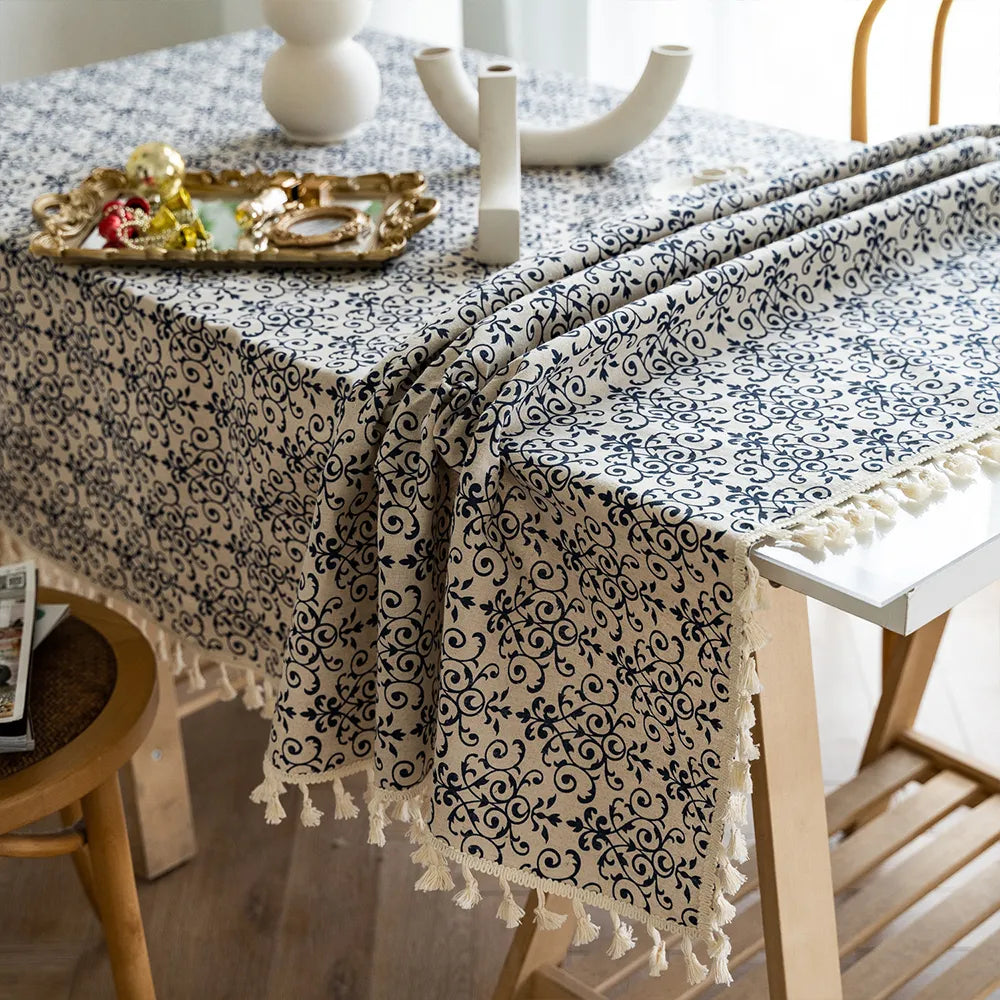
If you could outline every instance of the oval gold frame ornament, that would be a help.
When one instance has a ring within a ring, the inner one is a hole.
[[[267,228],[267,240],[275,246],[307,248],[328,246],[355,239],[371,228],[371,220],[367,213],[347,205],[330,205],[303,208],[285,212],[276,218]],[[292,232],[291,227],[312,219],[343,219],[340,225],[318,234],[304,234]]]

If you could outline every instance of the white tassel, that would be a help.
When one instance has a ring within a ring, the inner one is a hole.
[[[835,547],[842,547],[847,546],[854,540],[855,534],[854,528],[850,521],[842,514],[838,512],[831,512],[825,520],[827,539],[829,545]]]
[[[715,932],[709,946],[708,951],[712,966],[712,973],[715,984],[730,986],[733,981],[728,964],[728,960],[731,949],[731,945],[727,937],[720,932]]]
[[[956,481],[966,481],[975,477],[979,470],[979,464],[974,458],[964,452],[955,452],[946,456],[942,463],[945,472]]]
[[[754,612],[763,608],[766,602],[767,583],[761,578],[759,571],[752,561],[747,560],[747,578],[746,585],[737,602],[737,607],[745,618],[750,617]]]
[[[719,873],[721,885],[726,893],[730,895],[736,894],[743,886],[747,880],[745,875],[737,869],[730,859],[724,858],[719,866]]]
[[[747,649],[752,652],[758,651],[766,646],[770,639],[770,634],[761,626],[757,620],[752,618],[744,622],[744,635]]]
[[[614,960],[620,959],[635,946],[636,942],[632,928],[621,920],[617,913],[612,911],[611,916],[614,932],[612,940],[607,951],[607,956]]]
[[[412,818],[410,824],[407,834],[407,838],[411,844],[418,844],[427,831],[427,824],[422,813],[422,805],[420,801],[415,799],[411,806],[411,814]]]
[[[433,841],[427,839],[418,850],[411,855],[411,859],[426,866],[425,871],[415,885],[416,889],[423,892],[452,890],[455,886],[447,863],[434,845]]]
[[[161,633],[156,644],[156,657],[159,662],[165,663],[169,663],[172,658],[172,648],[166,633]]]
[[[237,697],[237,693],[231,682],[226,665],[219,663],[219,680],[220,700],[225,701],[232,701]]]
[[[729,856],[736,864],[743,864],[748,860],[749,854],[747,842],[741,826],[730,825],[725,826],[724,843],[727,848]]]
[[[567,913],[557,913],[546,908],[546,900],[544,891],[539,887],[536,891],[538,902],[534,912],[534,921],[542,930],[556,930],[563,926],[567,918]]]
[[[875,526],[875,512],[869,507],[860,502],[856,502],[854,506],[845,512],[845,515],[854,527],[856,534],[861,535],[871,534],[874,530]]]
[[[800,527],[792,533],[791,538],[794,542],[810,550],[821,550],[825,548],[827,543],[827,532],[823,525],[813,522]]]
[[[274,685],[270,678],[265,677],[263,681],[263,702],[260,711],[261,717],[268,719],[273,718],[276,708],[277,693]]]
[[[647,928],[653,943],[648,957],[650,977],[658,977],[669,968],[666,946],[659,931],[649,921]]]
[[[408,824],[412,822],[413,818],[410,798],[405,798],[394,801],[392,809],[392,819]]]
[[[277,825],[285,818],[286,814],[279,797],[286,791],[285,785],[272,775],[267,775],[261,783],[250,793],[250,800],[256,804],[265,804],[265,822],[270,825]]]
[[[578,947],[591,943],[598,938],[600,932],[598,926],[594,923],[582,901],[578,899],[573,899],[573,909],[576,920],[576,928],[573,939],[573,945]]]
[[[724,813],[724,821],[735,828],[740,828],[747,823],[747,798],[744,793],[736,789],[731,789]]]
[[[1000,463],[1000,437],[990,437],[978,443],[978,454],[983,460],[995,463]]]
[[[344,787],[342,780],[338,777],[334,779],[333,786],[335,801],[335,808],[334,819],[338,820],[353,819],[357,818],[360,812],[359,808],[355,803],[352,796]]]
[[[740,791],[748,797],[752,791],[752,777],[749,763],[745,761],[734,761],[732,766],[731,775],[731,781],[734,790]]]
[[[760,752],[753,740],[752,732],[748,729],[739,731],[737,742],[737,759],[748,763],[757,760],[760,756]]]
[[[254,672],[249,668],[245,668],[245,686],[243,698],[243,704],[249,710],[258,710],[262,708],[264,703]]]
[[[945,473],[932,465],[925,465],[917,473],[933,493],[945,493],[950,491],[951,485],[950,481]]]
[[[437,865],[441,863],[441,858],[439,853],[430,840],[425,840],[410,856],[412,861],[425,867],[433,865]]]
[[[734,919],[736,915],[736,910],[732,903],[726,898],[721,881],[716,890],[714,901],[717,920],[720,925],[725,925]]]
[[[193,693],[206,689],[207,682],[201,669],[200,663],[195,658],[188,669],[188,690]]]
[[[186,667],[183,648],[180,643],[176,643],[174,649],[174,659],[173,674],[176,678],[185,672]]]
[[[920,478],[915,476],[901,481],[897,484],[901,493],[908,499],[916,503],[920,503],[925,501],[931,496],[931,490]]]
[[[755,724],[756,718],[755,710],[752,698],[748,695],[740,695],[736,716],[737,723],[741,730],[745,732],[749,732]]]
[[[686,935],[682,939],[682,951],[685,963],[687,983],[693,986],[701,984],[707,978],[709,970],[706,966],[702,964],[695,954],[692,939]]]
[[[387,824],[386,805],[384,799],[375,796],[369,803],[369,825],[368,844],[382,847],[386,845],[385,828]]]
[[[483,898],[477,881],[467,863],[462,863],[463,878],[465,883],[465,887],[453,896],[453,901],[463,910],[472,910]]]
[[[503,897],[496,914],[497,918],[503,921],[508,929],[513,929],[519,925],[525,914],[524,909],[519,906],[514,898],[507,879],[502,875],[498,878],[503,892]]]
[[[899,506],[895,499],[888,494],[885,490],[877,490],[866,495],[865,498],[873,509],[885,518],[894,519],[898,513]]]
[[[307,785],[303,783],[300,786],[302,797],[302,806],[300,814],[300,818],[301,824],[305,827],[319,827],[321,818],[325,814],[313,804]]]
[[[415,889],[422,892],[441,891],[450,891],[456,887],[447,864],[440,857],[438,863],[429,865],[415,884]]]

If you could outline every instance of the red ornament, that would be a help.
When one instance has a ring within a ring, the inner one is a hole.
[[[134,195],[126,201],[116,198],[105,203],[102,209],[102,218],[97,229],[105,241],[105,247],[118,248],[123,247],[122,236],[132,240],[139,235],[139,227],[134,223],[136,210],[140,210],[149,215],[150,207],[146,199]]]

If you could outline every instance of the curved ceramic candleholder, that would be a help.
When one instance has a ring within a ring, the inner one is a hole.
[[[478,256],[482,262],[494,264],[510,264],[520,257],[521,156],[517,117],[517,73],[512,65],[497,64],[482,68],[479,77],[478,139],[480,154],[480,184]]]
[[[374,117],[380,96],[380,74],[374,59],[352,36],[362,28],[371,10],[372,0],[262,0],[266,22],[286,41],[268,60],[262,77],[262,95],[266,108],[289,137],[298,142],[323,145],[344,139]]]
[[[546,128],[524,123],[519,129],[522,166],[577,166],[606,164],[640,144],[662,121],[673,106],[684,82],[692,59],[692,50],[685,46],[663,45],[652,49],[646,68],[636,86],[619,106],[595,120],[566,128]],[[440,117],[467,145],[479,150],[480,126],[477,93],[463,69],[457,52],[449,48],[429,48],[415,54],[415,64],[423,86]]]

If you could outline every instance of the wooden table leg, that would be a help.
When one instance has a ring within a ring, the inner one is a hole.
[[[90,858],[89,849],[85,846],[73,852],[70,856],[82,887],[96,917],[100,920],[101,916],[99,906],[94,888],[92,868]],[[74,802],[60,810],[60,820],[65,827],[73,827],[82,820],[82,808],[80,802]]]
[[[493,995],[493,1000],[530,1000],[530,980],[536,971],[545,966],[558,966],[564,960],[573,938],[575,927],[571,900],[551,894],[546,896],[546,908],[556,913],[564,913],[568,915],[562,927],[556,930],[541,930],[534,921],[533,916],[537,901],[536,893],[532,890],[525,905],[526,913],[516,931]]]
[[[757,657],[763,690],[758,699],[756,738],[762,754],[753,767],[753,807],[770,1000],[842,1000],[842,991],[815,696],[806,597],[784,588],[771,592],[771,608],[763,622],[773,638]]]
[[[914,724],[949,615],[948,611],[907,637],[883,632],[882,692],[870,733],[861,761],[861,768],[871,763],[885,752],[902,733]]]
[[[128,796],[129,823],[133,831],[133,858],[136,872],[144,878],[153,879],[167,872],[193,857],[196,852],[196,842],[180,722],[178,717],[175,681],[170,663],[158,659],[159,704],[152,727],[147,737],[124,771]]]
[[[94,885],[99,903],[118,1000],[155,1000],[155,996],[145,937],[134,878],[120,790],[116,774],[82,798],[82,809],[88,832],[88,845],[94,877]]]

